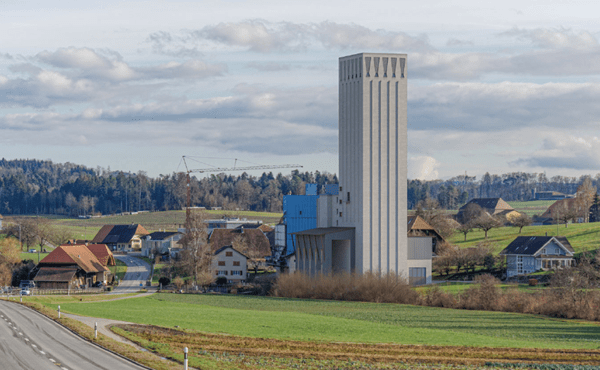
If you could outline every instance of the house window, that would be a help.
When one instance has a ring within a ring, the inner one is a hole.
[[[339,204],[342,204],[342,199],[339,199]]]
[[[242,271],[238,270],[232,270],[231,273],[232,276],[242,276]]]
[[[234,261],[233,264],[233,266],[240,266],[240,261]]]
[[[217,273],[218,276],[221,276],[228,275],[228,271],[224,270],[218,270]]]
[[[523,256],[517,256],[517,274],[523,274]]]
[[[343,213],[341,211],[339,214],[341,218]]]
[[[218,266],[225,266],[225,261],[218,261]]]
[[[559,249],[557,246],[555,249],[555,254],[558,255],[559,253]]]
[[[226,257],[232,257],[233,256],[233,252],[229,251],[230,252],[226,252]]]

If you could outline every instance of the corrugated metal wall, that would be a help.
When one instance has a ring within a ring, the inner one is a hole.
[[[295,251],[295,241],[292,240],[292,233],[316,228],[317,222],[317,202],[318,196],[310,195],[285,195],[283,199],[284,223],[286,224],[287,240],[287,255]]]

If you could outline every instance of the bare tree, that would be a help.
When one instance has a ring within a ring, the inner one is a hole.
[[[527,214],[523,213],[522,212],[519,216],[512,218],[511,222],[514,226],[519,228],[519,235],[521,232],[523,227],[532,225],[532,220]]]
[[[444,238],[450,238],[455,231],[455,222],[450,219],[449,215],[440,208],[438,201],[430,198],[425,199],[427,200],[421,201],[417,204],[416,215],[420,216],[440,234]]]
[[[502,221],[495,217],[491,216],[486,213],[482,215],[473,222],[474,227],[484,231],[485,235],[486,240],[488,236],[488,231],[494,228],[500,227],[502,225]]]
[[[7,237],[0,240],[0,286],[10,285],[12,278],[12,271],[14,267],[20,260],[20,249],[18,240],[12,237]]]
[[[592,181],[589,177],[586,177],[582,183],[577,189],[576,197],[576,201],[578,205],[581,210],[581,215],[584,219],[584,222],[589,222],[589,210],[594,201],[594,197],[597,193],[597,189],[593,186]]]
[[[472,222],[467,222],[458,226],[456,230],[463,234],[464,236],[464,241],[468,240],[467,239],[467,234],[473,230],[473,226]]]
[[[198,211],[196,212],[191,212],[185,224],[185,233],[180,242],[184,248],[179,263],[183,270],[189,275],[193,277],[194,283],[202,285],[210,284],[214,279],[212,271],[212,266],[214,255],[211,247],[208,241],[208,235],[205,221],[207,217],[205,212]]]
[[[575,203],[572,199],[565,199],[558,201],[562,203],[560,203],[555,206],[551,209],[551,214],[552,218],[557,223],[564,222],[566,229],[568,226],[568,222],[573,219],[577,217],[578,213]]]

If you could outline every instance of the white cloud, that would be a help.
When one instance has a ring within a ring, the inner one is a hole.
[[[600,45],[595,37],[589,31],[582,31],[576,32],[570,29],[561,28],[555,29],[545,29],[541,28],[531,29],[521,29],[516,27],[508,31],[502,33],[500,35],[513,36],[523,40],[528,40],[538,47],[552,49],[558,48],[563,49],[597,49]]]
[[[600,140],[597,136],[585,137],[581,137],[570,135],[566,135],[554,132],[554,135],[546,135],[542,146],[529,155],[514,161],[513,163],[532,167],[547,168],[562,168],[596,171],[600,170]]]
[[[439,174],[438,169],[441,165],[436,159],[430,156],[418,156],[414,157],[410,157],[408,161],[408,179],[430,180],[434,180],[439,178]]]

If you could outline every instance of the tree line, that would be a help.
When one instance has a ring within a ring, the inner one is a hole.
[[[486,173],[480,180],[473,176],[462,175],[453,177],[447,180],[433,180],[429,181],[417,180],[408,180],[407,197],[409,209],[415,209],[418,203],[429,198],[436,200],[442,209],[457,209],[473,198],[494,198],[499,197],[507,201],[526,201],[532,199],[534,192],[555,191],[570,195],[576,194],[579,186],[588,178],[592,187],[600,187],[600,173],[593,177],[588,175],[579,177],[555,176],[548,178],[545,173],[535,173],[513,172],[499,175]]]
[[[110,214],[145,210],[152,211],[182,209],[186,202],[187,176],[182,172],[152,178],[142,171],[136,173],[113,171],[99,167],[94,169],[70,163],[61,164],[40,160],[9,160],[1,159],[0,164],[0,214],[24,215],[37,214],[57,214],[74,216],[98,214]],[[260,176],[251,176],[246,173],[234,176],[222,173],[199,179],[192,175],[190,183],[192,206],[219,207],[226,209],[237,209],[259,211],[282,212],[282,195],[291,194],[304,194],[305,183],[317,183],[319,191],[327,184],[337,183],[337,178],[334,174],[293,170],[289,175],[264,173]]]

